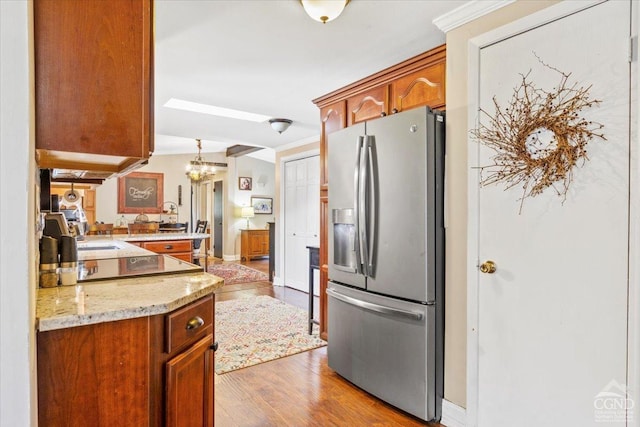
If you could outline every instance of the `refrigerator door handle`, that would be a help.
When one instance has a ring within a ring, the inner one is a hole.
[[[424,317],[423,313],[419,312],[404,310],[381,305],[364,301],[348,296],[341,294],[330,288],[326,290],[327,295],[348,304],[371,311],[396,317],[417,321],[421,321]]]
[[[369,209],[365,218],[366,220],[366,229],[370,231],[370,235],[367,242],[367,251],[368,253],[367,266],[368,276],[374,276],[374,269],[373,260],[375,251],[376,241],[375,231],[376,227],[376,215],[377,205],[376,194],[377,190],[376,185],[376,173],[374,158],[375,136],[367,136],[365,140],[366,144],[368,157],[369,177],[367,192],[367,196],[370,197],[368,205]]]
[[[368,152],[367,145],[369,136],[365,136],[363,139],[363,148],[361,152],[359,168],[360,173],[359,177],[358,200],[357,198],[358,210],[358,225],[361,259],[363,267],[363,273],[365,276],[369,276],[368,262],[369,257],[368,252],[368,220],[367,203],[368,175]]]
[[[362,266],[364,263],[362,259],[361,245],[359,236],[360,234],[360,214],[359,210],[360,190],[360,178],[362,149],[364,141],[364,136],[358,136],[356,156],[356,162],[354,172],[354,215],[355,237],[354,246],[356,258],[356,274],[363,274],[363,270]]]

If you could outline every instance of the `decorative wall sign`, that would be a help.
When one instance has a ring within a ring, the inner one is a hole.
[[[151,173],[133,172],[118,179],[118,213],[136,213],[140,214],[145,213],[162,213],[163,199],[163,173]]]
[[[586,148],[588,142],[594,138],[606,139],[601,130],[605,125],[584,119],[580,114],[583,110],[599,104],[601,100],[590,99],[589,94],[591,86],[585,87],[569,83],[570,73],[566,73],[546,64],[536,56],[543,66],[558,73],[560,77],[558,85],[549,91],[537,87],[529,79],[530,71],[525,75],[521,74],[521,82],[515,89],[507,106],[502,108],[494,96],[493,101],[495,109],[494,116],[484,110],[480,110],[487,120],[471,133],[476,140],[495,151],[492,165],[480,166],[481,171],[488,173],[480,181],[482,186],[501,183],[506,183],[505,190],[521,184],[523,189],[520,207],[521,212],[525,198],[538,196],[548,187],[553,187],[563,203],[573,178],[573,170],[578,164],[583,165],[588,158]]]

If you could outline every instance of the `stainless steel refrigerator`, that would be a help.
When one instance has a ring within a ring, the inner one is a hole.
[[[427,421],[440,419],[443,388],[444,228],[444,114],[427,108],[419,108],[351,126],[328,136],[329,224],[328,248],[329,278],[328,289],[328,361],[330,368],[354,384],[394,406]]]

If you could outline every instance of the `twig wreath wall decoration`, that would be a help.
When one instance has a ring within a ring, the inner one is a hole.
[[[523,192],[520,201],[520,214],[525,198],[538,196],[548,187],[553,187],[564,204],[568,189],[573,179],[573,171],[580,161],[580,167],[588,160],[586,148],[588,142],[595,138],[606,139],[601,130],[605,125],[584,119],[579,113],[598,104],[602,101],[589,98],[591,86],[583,87],[576,83],[569,83],[570,73],[565,73],[545,63],[536,56],[541,65],[560,74],[559,84],[550,91],[536,87],[529,79],[532,70],[521,76],[520,84],[515,89],[507,106],[502,109],[494,95],[493,102],[496,111],[493,116],[484,110],[479,111],[489,119],[471,132],[473,138],[495,151],[492,165],[481,166],[480,186],[502,183],[506,184],[505,190],[522,184]],[[482,177],[483,171],[487,171],[486,177]]]

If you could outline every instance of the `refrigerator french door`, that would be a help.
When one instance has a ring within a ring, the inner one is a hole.
[[[443,217],[444,143],[444,114],[427,108],[420,108],[359,124],[328,135],[329,212],[330,218],[328,245],[329,276],[328,293],[328,365],[349,381],[387,402],[424,420],[439,420],[442,394],[442,364],[444,237]]]

